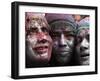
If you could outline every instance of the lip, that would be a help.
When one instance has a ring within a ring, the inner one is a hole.
[[[59,52],[63,52],[62,53],[64,52],[69,53],[72,51],[63,50],[59,50]]]
[[[48,50],[48,46],[44,45],[45,46],[38,46],[33,48],[33,51],[34,49],[37,53],[42,54],[47,52]]]
[[[83,54],[85,55],[81,55],[81,57],[82,61],[86,61],[89,60],[89,54]]]
[[[71,53],[68,51],[58,51],[61,53]]]
[[[67,51],[59,51],[59,54],[58,55],[63,57],[64,56],[69,56],[71,52]]]

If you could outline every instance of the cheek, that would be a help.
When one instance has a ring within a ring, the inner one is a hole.
[[[47,38],[49,46],[49,50],[52,50],[53,42],[52,38],[49,36]]]
[[[53,40],[53,47],[57,47],[58,45],[58,41],[57,40]]]
[[[77,54],[78,53],[80,53],[80,45],[79,43],[76,47]]]
[[[66,41],[72,48],[74,45],[74,38],[73,38],[69,40],[66,40]]]
[[[27,36],[27,40],[28,42],[32,47],[35,46],[36,42],[37,44],[37,39],[34,35],[33,37]]]
[[[47,36],[47,38],[48,42],[52,43],[53,41],[51,37],[49,36]]]
[[[59,48],[58,44],[59,46],[58,41],[54,41],[53,39],[53,50],[57,50]]]
[[[70,40],[69,43],[70,45],[74,45],[74,40]]]

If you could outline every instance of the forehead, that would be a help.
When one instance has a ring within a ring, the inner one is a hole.
[[[82,36],[89,34],[90,30],[89,32],[89,28],[82,28],[84,29],[80,29],[77,34],[77,35]]]
[[[38,18],[33,18],[28,22],[29,26],[28,28],[39,28],[44,27],[48,27],[48,25],[46,21],[44,20],[46,19]]]
[[[69,22],[61,21],[55,21],[57,22],[53,22],[51,25],[52,32],[53,31],[73,31],[74,30],[74,26],[73,28],[72,26]]]

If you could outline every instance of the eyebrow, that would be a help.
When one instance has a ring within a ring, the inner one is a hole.
[[[34,26],[34,27],[29,28],[29,31],[35,30],[33,31],[38,30],[38,28]],[[47,27],[43,26],[39,29],[45,29],[49,31],[50,29]]]
[[[71,31],[60,31],[62,32],[58,31],[50,31],[53,33],[59,34],[63,32],[65,34],[71,35],[75,35],[75,32]]]
[[[38,30],[37,29],[35,26],[34,28],[30,28],[26,31],[31,32]]]
[[[53,29],[50,31],[55,32],[61,32],[59,31],[63,32],[68,33],[73,33],[75,31],[67,30],[68,31],[64,30],[53,30]]]

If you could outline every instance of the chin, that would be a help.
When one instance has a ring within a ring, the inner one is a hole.
[[[85,61],[80,63],[83,65],[89,65],[89,61]]]
[[[45,54],[41,54],[40,57],[42,60],[48,60],[49,58],[48,53],[43,53]]]
[[[69,57],[58,57],[58,59],[56,58],[59,62],[60,63],[63,65],[64,64],[68,64],[69,63],[71,58]]]

